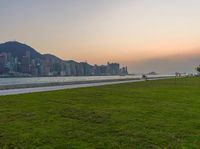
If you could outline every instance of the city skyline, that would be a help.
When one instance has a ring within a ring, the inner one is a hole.
[[[200,4],[199,0],[172,0],[166,1],[154,0],[150,1],[146,0],[100,0],[87,0],[83,1],[79,0],[60,0],[56,1],[52,0],[23,0],[19,1],[1,0],[0,13],[1,24],[0,29],[1,33],[0,38],[0,43],[12,40],[16,40],[27,44],[40,50],[41,53],[51,53],[65,59],[72,59],[78,61],[87,61],[92,64],[100,64],[106,61],[116,61],[124,65],[128,65],[131,72],[148,72],[149,70],[161,72],[187,71],[192,72],[194,65],[198,65],[200,61],[195,60],[200,53],[200,45],[199,41],[200,37],[199,18],[200,11],[198,7]],[[170,62],[176,59],[173,64],[173,69]],[[189,60],[188,66],[184,67]],[[154,61],[150,66],[150,62]]]
[[[121,67],[119,63],[113,63],[107,62],[106,66],[105,64],[97,65],[92,65],[86,62],[77,62],[73,60],[64,60],[54,55],[50,54],[42,54],[33,48],[25,44],[23,44],[19,42],[14,41],[10,41],[5,43],[0,44],[0,76],[5,77],[11,77],[9,76],[18,77],[35,77],[46,76],[44,77],[51,76],[95,76],[124,75],[128,75],[128,71],[127,67]]]

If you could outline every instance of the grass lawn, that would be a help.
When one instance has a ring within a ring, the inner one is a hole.
[[[85,148],[114,149],[120,148],[125,149],[142,148],[200,148],[200,78],[184,78],[176,80],[172,79],[151,81],[94,87],[47,92],[8,96],[0,96],[0,148],[50,149],[81,149]]]

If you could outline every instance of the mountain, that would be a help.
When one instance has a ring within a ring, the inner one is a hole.
[[[4,53],[3,52],[7,53],[11,53],[12,55],[12,56],[20,58],[26,54],[26,51],[29,51],[31,55],[31,59],[33,59],[38,58],[43,59],[43,55],[41,54],[31,47],[25,44],[19,43],[21,42],[14,41],[10,41],[5,43],[0,44],[0,53]]]
[[[70,63],[74,63],[78,64],[78,62],[71,60],[65,60],[65,61],[54,55],[50,54],[41,54],[38,52],[33,48],[25,44],[15,41],[10,41],[8,42],[7,42],[0,44],[0,53],[11,53],[13,57],[16,57],[20,59],[24,56],[25,56],[27,51],[29,51],[31,56],[31,59],[40,59],[47,60],[53,63],[65,63],[63,62]]]
[[[0,55],[1,53],[0,60],[0,75],[25,76],[81,76],[102,75],[119,75],[119,73],[123,72],[124,74],[128,73],[125,68],[121,68],[120,69],[119,64],[115,63],[108,64],[108,65],[104,67],[108,67],[109,69],[106,68],[105,71],[101,69],[101,66],[95,66],[95,67],[91,65],[86,62],[78,62],[71,60],[63,60],[56,56],[51,54],[41,54],[31,47],[25,44],[23,44],[19,42],[14,41],[10,41],[2,44],[0,44]],[[30,57],[28,56],[29,54],[30,52]],[[114,74],[112,73],[115,72]]]
[[[63,60],[59,58],[54,55],[50,54],[44,54],[43,57],[44,59],[49,61],[58,63],[63,62],[65,62]]]

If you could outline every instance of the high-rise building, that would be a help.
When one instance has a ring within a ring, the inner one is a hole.
[[[109,63],[108,61],[107,66],[107,73],[110,75],[119,75],[120,69],[120,65],[117,63]]]
[[[3,74],[4,72],[4,70],[6,62],[6,55],[5,54],[1,54],[0,57],[0,74]]]
[[[31,61],[30,56],[30,52],[28,51],[26,51],[26,55],[22,57],[21,62],[21,69],[22,73],[30,73],[30,65],[31,67],[30,63]]]

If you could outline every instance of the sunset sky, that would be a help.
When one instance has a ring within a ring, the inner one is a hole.
[[[77,61],[87,61],[93,64],[101,64],[110,61],[120,62],[124,65],[128,65],[131,72],[142,71],[156,71],[156,69],[161,72],[172,72],[176,70],[184,71],[189,71],[194,68],[186,68],[182,66],[191,67],[196,64],[200,63],[200,0],[0,0],[0,43],[4,42],[14,40],[30,45],[42,53],[52,53],[64,59],[73,59]],[[199,62],[197,56],[199,53]],[[150,61],[154,63],[148,63]]]

